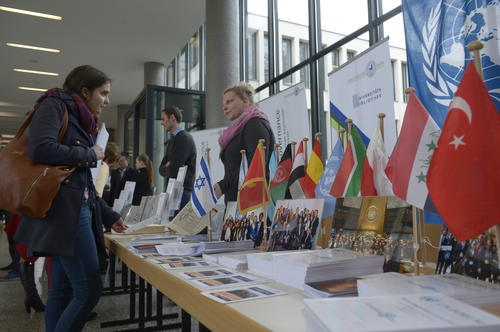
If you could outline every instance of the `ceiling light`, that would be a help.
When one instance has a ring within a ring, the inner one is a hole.
[[[53,76],[59,76],[59,74],[58,73],[48,72],[39,71],[23,69],[14,68],[13,70],[17,72],[27,73],[34,74],[44,75]]]
[[[0,136],[4,138],[13,138],[16,136],[12,134],[1,134]]]
[[[34,16],[55,20],[62,20],[62,17],[60,16],[53,15],[37,12],[30,11],[19,9],[1,6],[0,5],[0,10],[6,11],[9,12],[21,14]]]
[[[61,51],[57,49],[46,48],[34,46],[20,44],[12,43],[6,43],[7,46],[14,47],[29,49],[41,51],[51,52],[56,53],[60,53]]]
[[[47,91],[47,89],[37,88],[28,87],[24,87],[20,86],[19,88],[18,86],[18,89],[23,90],[34,91],[38,91],[43,92]]]

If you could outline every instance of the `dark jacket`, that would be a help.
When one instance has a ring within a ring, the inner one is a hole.
[[[240,150],[245,149],[249,166],[252,159],[256,148],[258,144],[259,139],[265,139],[266,175],[269,179],[269,161],[274,149],[275,139],[270,125],[267,120],[260,118],[254,118],[249,120],[241,132],[232,139],[225,149],[221,151],[220,158],[224,165],[224,178],[218,183],[222,192],[225,196],[225,202],[236,201],[237,199],[240,165],[241,165],[241,155]]]
[[[193,189],[196,167],[196,147],[192,136],[187,131],[182,130],[169,140],[167,146],[165,155],[161,162],[159,169],[159,173],[166,178],[176,178],[179,168],[186,165],[188,166],[184,182],[184,189],[190,191]],[[164,165],[170,161],[170,165],[168,167]]]
[[[89,188],[91,200],[93,203],[93,228],[98,250],[102,255],[104,248],[102,229],[103,225],[109,227],[121,217],[101,199],[95,197],[95,191],[91,179],[90,167],[95,167],[97,160],[95,153],[90,148],[93,144],[92,139],[81,127],[77,110],[68,107],[69,120],[66,133],[60,144],[56,141],[66,107],[61,99],[54,97],[48,97],[41,104],[34,116],[29,128],[28,153],[33,162],[50,165],[66,165],[76,167],[76,171],[63,182],[58,193],[54,199],[45,219],[35,219],[23,217],[15,238],[16,242],[26,245],[29,249],[29,254],[35,256],[51,255],[72,256],[74,251],[77,225],[79,221],[80,211],[83,200],[85,186]],[[63,98],[72,98],[64,94]]]
[[[136,173],[134,169],[127,167],[124,171],[123,177],[121,177],[120,169],[116,169],[111,171],[110,176],[110,200],[107,202],[109,206],[112,206],[115,199],[119,197],[120,193],[124,188],[127,181],[136,182]]]
[[[147,175],[147,169],[145,168],[141,168],[136,170],[135,169],[135,173],[136,183],[133,196],[133,200],[132,204],[135,205],[140,205],[142,196],[150,196],[153,194],[152,189],[149,185]]]

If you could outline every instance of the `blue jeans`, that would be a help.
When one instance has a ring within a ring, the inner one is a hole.
[[[95,241],[92,229],[91,209],[89,203],[85,202],[81,207],[80,218],[77,226],[75,247],[73,256],[52,256],[51,286],[45,311],[45,326],[47,332],[76,331],[82,330],[90,313],[98,302],[102,292],[102,284]]]

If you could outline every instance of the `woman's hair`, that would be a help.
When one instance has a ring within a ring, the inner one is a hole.
[[[240,99],[248,98],[250,106],[254,104],[253,97],[255,95],[255,91],[253,87],[249,84],[245,82],[240,82],[234,86],[226,89],[224,92],[225,95],[228,92],[232,92],[236,94]]]
[[[86,88],[91,92],[95,89],[111,81],[111,79],[103,72],[89,65],[83,65],[73,69],[67,76],[63,85],[64,90],[71,94],[75,93],[81,95],[82,88]]]
[[[145,154],[141,154],[136,158],[141,161],[146,165],[147,175],[148,184],[150,188],[153,188],[153,166],[152,162],[149,157]]]
[[[107,163],[108,165],[113,163],[117,161],[119,154],[119,149],[116,143],[112,142],[109,142],[106,147],[104,154],[104,159]]]

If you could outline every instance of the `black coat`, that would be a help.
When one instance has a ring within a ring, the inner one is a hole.
[[[96,197],[89,167],[95,167],[97,160],[95,153],[90,148],[93,144],[93,140],[84,130],[80,124],[77,110],[68,107],[69,120],[66,133],[60,144],[56,142],[64,114],[65,106],[61,99],[54,97],[48,97],[41,104],[34,116],[29,128],[28,153],[33,162],[50,165],[66,165],[76,167],[76,171],[63,182],[58,193],[54,199],[52,205],[44,219],[36,219],[23,217],[15,237],[16,242],[26,245],[29,250],[29,254],[35,256],[51,255],[72,256],[74,252],[77,225],[83,200],[85,186],[89,188],[90,196],[93,201],[93,231],[99,253],[104,255],[103,225],[109,227],[121,217],[101,199]],[[72,98],[64,94],[63,98]]]
[[[178,169],[183,166],[187,165],[188,166],[184,182],[184,189],[187,190],[192,191],[194,183],[196,168],[196,147],[192,136],[187,131],[182,130],[169,140],[167,146],[166,153],[160,164],[159,171],[160,175],[168,179],[177,177]],[[171,162],[169,166],[165,166],[167,162]]]
[[[152,189],[149,185],[147,175],[147,169],[145,168],[141,168],[136,170],[135,171],[136,183],[133,196],[133,200],[132,204],[135,205],[140,205],[142,196],[151,196],[153,193]]]
[[[109,206],[112,206],[115,199],[119,197],[120,193],[124,188],[127,181],[136,182],[136,173],[134,169],[127,167],[124,171],[123,178],[121,175],[120,169],[116,169],[111,171],[110,176],[110,198],[108,202],[107,202]]]
[[[261,118],[251,118],[246,124],[242,131],[234,137],[226,147],[220,154],[220,158],[224,165],[224,179],[218,182],[222,192],[225,196],[225,202],[236,201],[237,199],[240,165],[241,165],[241,155],[240,150],[245,149],[249,166],[258,143],[259,139],[265,139],[266,176],[269,180],[269,161],[274,149],[275,140],[272,130],[268,121]]]

